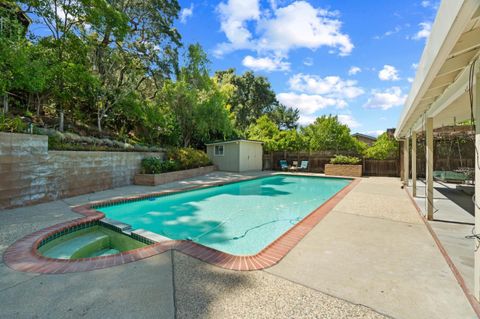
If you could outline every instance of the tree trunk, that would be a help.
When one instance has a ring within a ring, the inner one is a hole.
[[[61,110],[59,116],[60,114],[59,119],[59,131],[62,132],[64,131],[64,112],[65,111]]]
[[[3,97],[3,113],[6,114],[8,113],[9,109],[8,93],[6,93]]]
[[[102,132],[102,114],[99,112],[97,115],[97,127],[99,132]]]
[[[35,100],[36,106],[36,114],[38,118],[40,115],[40,111],[41,105],[40,96],[37,92],[36,97],[36,102]]]

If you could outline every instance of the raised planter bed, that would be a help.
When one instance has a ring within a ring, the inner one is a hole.
[[[362,165],[339,164],[338,164],[325,164],[325,175],[342,176],[361,177],[362,175]]]
[[[215,165],[208,166],[197,168],[185,170],[171,172],[158,174],[136,174],[134,178],[134,184],[139,185],[154,186],[172,182],[194,177],[199,176],[215,171],[216,169]]]

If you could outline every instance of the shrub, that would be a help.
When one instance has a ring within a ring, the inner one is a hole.
[[[185,169],[196,168],[206,166],[212,164],[205,152],[191,148],[173,148],[167,151],[167,159],[177,162],[180,169]]]
[[[162,163],[163,163],[162,159],[161,159],[157,157],[147,157],[142,160],[141,164],[142,172],[145,174],[157,174],[162,173]]]
[[[28,127],[29,126],[25,123],[23,121],[20,117],[12,117],[14,118],[7,117],[1,113],[0,118],[0,131],[8,132],[13,133],[22,133],[26,131]]]
[[[357,157],[341,155],[335,155],[335,157],[330,160],[330,163],[333,164],[347,164],[352,165],[359,164],[361,161],[361,159]]]

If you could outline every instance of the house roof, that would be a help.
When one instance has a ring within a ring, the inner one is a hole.
[[[239,142],[247,142],[252,143],[263,144],[263,142],[254,140],[240,139],[232,139],[234,140],[220,141],[209,143],[205,144],[208,145],[214,145],[223,144]]]
[[[360,133],[356,133],[351,135],[354,137],[361,137],[372,140],[372,141],[376,141],[378,139],[375,137]]]

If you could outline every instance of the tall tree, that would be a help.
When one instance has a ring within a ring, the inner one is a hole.
[[[210,77],[208,67],[209,63],[203,49],[198,45],[190,45],[185,59],[186,63],[179,71],[177,81],[167,81],[164,85],[162,92],[159,96],[162,105],[167,107],[174,113],[178,127],[179,135],[181,139],[180,144],[185,147],[196,145],[198,146],[215,138],[223,139],[231,134],[232,129],[226,104],[226,95]]]
[[[297,123],[299,119],[299,110],[289,107],[284,106],[286,105],[280,104],[275,105],[272,110],[269,114],[270,118],[275,122],[280,129],[287,130],[297,128]]]
[[[351,136],[349,127],[347,125],[340,123],[337,116],[324,116],[326,115],[316,118],[315,122],[303,128],[303,133],[309,144],[310,149],[317,151],[324,151],[328,150],[335,151],[351,151],[358,152],[358,144],[356,139]]]
[[[216,72],[215,76],[217,81],[222,85],[229,84],[234,86],[235,90],[228,101],[235,118],[235,125],[239,130],[243,131],[256,121],[261,116],[272,111],[277,101],[274,93],[267,78],[261,76],[257,76],[252,72],[247,72],[240,76],[235,75],[235,71],[232,69],[225,71]]]

